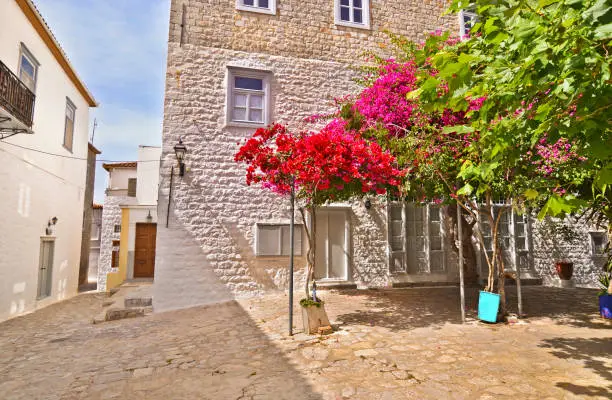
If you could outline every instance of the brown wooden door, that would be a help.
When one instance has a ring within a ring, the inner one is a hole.
[[[137,223],[136,226],[135,251],[134,260],[134,278],[150,278],[154,277],[155,254],[156,244],[156,231],[157,225],[150,223]]]

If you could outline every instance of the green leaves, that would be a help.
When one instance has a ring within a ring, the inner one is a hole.
[[[459,133],[461,134],[474,132],[475,130],[473,127],[464,125],[457,125],[453,126],[447,126],[443,128],[442,133],[444,134],[455,133]]]

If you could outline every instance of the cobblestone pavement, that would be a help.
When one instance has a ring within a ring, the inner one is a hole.
[[[457,290],[448,288],[333,292],[323,294],[330,318],[337,327],[335,334],[323,337],[308,336],[298,332],[294,337],[287,337],[286,295],[278,294],[265,297],[93,325],[89,321],[101,309],[102,295],[86,294],[0,324],[0,399],[7,399],[326,399],[495,399],[502,398],[531,399],[612,398],[612,326],[597,317],[595,292],[590,289],[524,288],[525,313],[530,317],[515,325],[486,325],[472,320],[464,325],[460,325]],[[468,292],[468,316],[473,317],[476,292]],[[296,307],[296,325],[302,321]]]

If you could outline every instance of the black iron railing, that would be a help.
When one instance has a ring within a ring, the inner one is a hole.
[[[35,102],[35,94],[14,74],[10,70],[5,64],[0,61],[0,106],[6,110],[30,129],[33,123],[34,106]]]

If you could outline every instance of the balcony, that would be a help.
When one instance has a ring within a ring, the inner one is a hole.
[[[11,135],[19,133],[31,133],[31,129],[33,124],[33,116],[34,112],[35,96],[6,65],[0,61],[0,140],[7,135]]]

